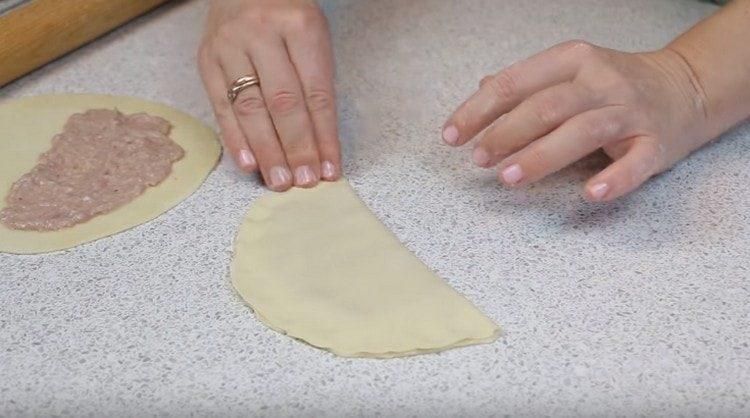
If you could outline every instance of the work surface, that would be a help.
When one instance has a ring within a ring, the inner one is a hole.
[[[498,342],[430,355],[386,361],[338,358],[269,330],[256,319],[232,289],[227,275],[233,237],[248,206],[265,191],[256,179],[240,174],[226,157],[197,193],[158,219],[118,235],[66,251],[40,256],[0,255],[0,415],[32,414],[119,415],[210,413],[215,415],[278,414],[332,415],[571,414],[750,414],[750,163],[750,126],[738,128],[628,197],[608,205],[587,204],[581,196],[580,183],[605,162],[595,157],[525,190],[509,191],[495,183],[493,172],[472,167],[468,150],[442,146],[438,132],[446,114],[475,88],[480,77],[559,41],[577,37],[610,47],[635,51],[657,47],[716,8],[698,1],[564,1],[462,1],[389,1],[327,4],[337,56],[339,102],[346,174],[369,207],[417,256],[504,328]],[[214,124],[193,61],[207,2],[196,1],[171,4],[1,90],[2,99],[49,92],[101,92],[136,96],[169,104]]]

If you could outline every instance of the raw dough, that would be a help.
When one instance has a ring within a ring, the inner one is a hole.
[[[236,238],[231,273],[233,286],[254,310],[257,316],[271,328],[342,356],[386,358],[434,352],[456,347],[494,341],[499,335],[499,328],[463,297],[435,275],[397,240],[362,203],[348,184],[344,180],[333,183],[323,183],[312,189],[295,189],[281,194],[273,193],[259,198],[249,210]]]
[[[184,113],[162,105],[130,97],[80,94],[33,96],[7,102],[0,105],[0,200],[5,198],[13,182],[36,165],[38,156],[50,148],[52,136],[61,131],[64,123],[72,114],[94,108],[116,108],[125,113],[144,112],[167,119],[173,126],[170,137],[185,150],[185,156],[174,164],[170,176],[157,186],[152,187],[128,204],[84,223],[56,231],[34,231],[12,230],[0,224],[0,252],[30,254],[54,251],[68,248],[114,234],[141,224],[162,214],[190,195],[199,187],[218,160],[221,149],[213,131],[197,120]],[[0,206],[6,205],[2,200]]]

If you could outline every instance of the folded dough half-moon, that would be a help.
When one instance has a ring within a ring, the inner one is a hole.
[[[285,193],[271,193],[258,199],[249,210],[237,235],[231,270],[232,283],[243,299],[249,303],[259,318],[271,328],[342,356],[387,358],[434,352],[456,347],[493,341],[499,336],[499,328],[467,300],[434,274],[396,239],[363,204],[345,180],[332,183],[323,183],[312,189],[294,189]]]

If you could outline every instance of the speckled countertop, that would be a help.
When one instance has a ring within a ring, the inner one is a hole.
[[[256,180],[239,174],[226,158],[196,194],[154,221],[114,236],[70,250],[41,256],[0,255],[0,415],[184,415],[190,412],[209,415],[325,415],[656,414],[750,415],[750,149],[750,126],[740,127],[627,198],[608,205],[592,205],[581,199],[579,186],[603,161],[594,157],[525,191],[508,191],[495,184],[492,173],[472,167],[467,150],[450,149],[439,142],[439,127],[453,106],[474,89],[481,76],[557,42],[575,37],[630,51],[657,47],[716,7],[696,1],[596,0],[546,1],[387,1],[327,2],[337,55],[339,92],[347,174],[365,202],[412,251],[504,328],[504,336],[496,343],[411,358],[384,361],[342,359],[266,329],[233,292],[227,274],[232,239],[246,209],[263,191]],[[163,102],[214,123],[192,60],[206,3],[194,1],[170,4],[1,90],[2,99],[47,92],[101,92],[132,95]]]

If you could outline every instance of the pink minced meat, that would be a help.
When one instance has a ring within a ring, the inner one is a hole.
[[[6,199],[7,205],[0,213],[0,221],[9,228],[23,230],[50,231],[72,226],[124,205],[143,193],[147,187],[157,185],[169,176],[173,163],[183,157],[185,151],[168,137],[172,125],[165,119],[143,113],[125,115],[116,110],[104,109],[94,109],[72,115],[66,123],[62,132],[53,138],[51,149],[41,155],[36,166],[14,183]]]

